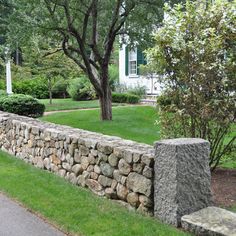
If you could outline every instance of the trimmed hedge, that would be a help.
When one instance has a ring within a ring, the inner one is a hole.
[[[16,94],[14,95],[4,96],[0,98],[0,110],[7,112],[14,113],[20,115],[31,117],[35,117],[34,118],[42,116],[45,110],[45,105],[41,103],[36,99],[31,96],[22,94]]]
[[[25,79],[19,80],[21,79],[15,80],[14,79],[12,83],[13,89],[13,93],[18,94],[24,94],[32,96],[39,99],[47,98],[49,97],[48,88],[48,83],[46,79],[44,78],[36,78],[34,79]]]
[[[132,104],[139,103],[140,99],[140,97],[136,95],[125,93],[112,93],[112,102],[117,103],[130,103]]]

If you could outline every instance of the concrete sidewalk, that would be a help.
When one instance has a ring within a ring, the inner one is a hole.
[[[4,195],[0,193],[0,236],[65,236],[65,234],[55,228],[51,225],[42,220],[42,219],[31,213],[21,206],[12,200],[8,198]]]

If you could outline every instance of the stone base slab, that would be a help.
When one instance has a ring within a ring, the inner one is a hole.
[[[181,222],[182,226],[185,230],[189,231],[199,236],[236,236],[236,213],[231,212],[217,207],[208,207],[193,213],[189,215],[186,215],[181,218]]]

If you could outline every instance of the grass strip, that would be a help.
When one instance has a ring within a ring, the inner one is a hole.
[[[50,111],[69,110],[78,109],[95,108],[99,108],[99,102],[98,100],[80,101],[74,101],[70,98],[66,98],[68,99],[54,99],[52,100],[52,104],[49,104],[49,99],[39,99],[45,106],[46,107],[45,112]],[[123,105],[125,104],[113,103],[113,106]]]
[[[135,212],[131,212],[110,200],[99,197],[87,190],[70,184],[63,179],[53,174],[36,168],[18,159],[0,151],[0,191],[4,192],[9,196],[16,199],[21,202],[27,207],[40,214],[45,217],[65,231],[78,235],[95,236],[129,236],[133,235],[140,236],[165,236],[190,235],[171,226],[163,224],[153,218],[141,215]]]

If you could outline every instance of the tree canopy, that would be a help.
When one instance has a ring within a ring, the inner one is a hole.
[[[9,33],[11,41],[17,41],[24,45],[30,38],[35,37],[39,34],[45,37],[45,41],[49,38],[54,40],[63,50],[66,56],[72,59],[85,73],[94,87],[99,98],[101,106],[101,118],[109,120],[112,119],[111,104],[111,91],[109,87],[108,68],[112,53],[114,43],[117,37],[131,44],[138,43],[143,46],[148,45],[152,39],[152,33],[161,21],[163,14],[162,7],[164,1],[160,0],[151,1],[147,0],[117,0],[113,1],[101,0],[41,0],[37,1],[31,0],[10,0],[14,5],[14,10],[10,18],[11,24],[9,28]]]

